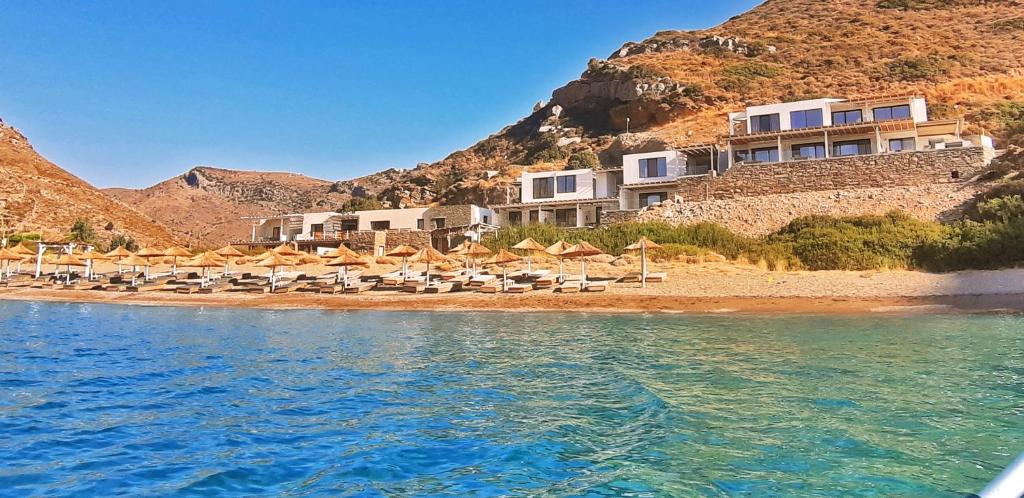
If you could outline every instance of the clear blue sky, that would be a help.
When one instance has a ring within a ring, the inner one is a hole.
[[[521,1],[226,1],[69,1],[4,1],[0,23],[0,118],[21,129],[44,156],[97,186],[146,186],[181,173],[195,165],[296,172],[331,180],[351,178],[389,167],[412,167],[419,162],[432,162],[469,145],[530,113],[533,102],[551,97],[549,92],[582,73],[590,57],[604,58],[626,41],[639,41],[659,30],[707,28],[752,7],[757,1]]]

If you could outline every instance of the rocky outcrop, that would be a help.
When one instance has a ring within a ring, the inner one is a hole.
[[[725,36],[714,35],[701,38],[696,38],[693,33],[683,32],[662,32],[651,38],[642,42],[627,42],[619,49],[609,56],[609,60],[618,59],[638,55],[652,54],[683,51],[718,52],[723,51],[745,56],[753,57],[766,53],[773,54],[777,52],[777,47],[761,42],[747,42],[736,36],[725,35]]]

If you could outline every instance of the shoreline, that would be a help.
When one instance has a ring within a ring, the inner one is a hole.
[[[813,297],[788,296],[782,297],[701,297],[625,295],[617,294],[546,294],[502,295],[460,294],[430,295],[381,292],[376,295],[322,295],[305,293],[253,295],[226,293],[203,295],[182,295],[158,291],[135,294],[95,291],[18,288],[14,289],[0,289],[0,300],[111,304],[149,306],[247,308],[272,310],[309,309],[344,311],[503,312],[550,312],[647,314],[653,313],[703,315],[769,314],[774,315],[885,315],[930,314],[1024,314],[1024,294],[937,295],[933,296]]]

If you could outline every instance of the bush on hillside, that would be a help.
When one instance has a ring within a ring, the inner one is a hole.
[[[941,76],[947,72],[951,65],[951,60],[935,55],[930,55],[925,57],[908,57],[896,59],[887,65],[887,72],[890,80],[902,82],[912,82],[929,80],[933,80]]]
[[[77,219],[74,223],[70,231],[70,240],[72,241],[84,243],[93,243],[96,239],[96,233],[89,221],[84,219]]]
[[[981,223],[969,220],[955,224],[949,228],[946,236],[942,239],[925,245],[919,252],[923,268],[934,271],[951,271],[969,269],[996,269],[1024,265],[1024,219],[1017,218],[1006,222],[987,222]]]
[[[991,209],[997,209],[997,207],[990,202],[997,199],[1015,197],[1019,198],[1024,197],[1024,180],[1018,180],[998,184],[977,196],[969,203],[965,209],[964,215],[966,219],[974,221],[996,221],[991,217]],[[988,215],[982,213],[983,209],[990,211]]]
[[[751,87],[753,82],[760,79],[771,79],[780,75],[783,71],[777,66],[761,62],[751,61],[726,67],[722,71],[722,76],[718,83],[724,90],[740,93],[747,92]]]
[[[353,197],[341,205],[335,212],[344,213],[368,210],[377,210],[385,208],[379,200],[371,198]]]
[[[575,152],[569,156],[566,167],[567,170],[586,169],[594,169],[600,166],[599,157],[591,150],[587,149],[582,151]]]
[[[127,250],[133,252],[139,249],[138,245],[132,237],[121,234],[116,234],[111,240],[108,247],[108,252],[122,246]]]

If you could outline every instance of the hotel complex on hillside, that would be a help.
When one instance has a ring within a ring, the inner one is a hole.
[[[252,239],[239,245],[255,245],[288,242],[315,247],[334,247],[343,244],[379,254],[399,240],[416,242],[443,250],[466,238],[476,238],[503,225],[549,223],[564,227],[592,228],[610,220],[622,220],[642,209],[672,198],[695,202],[711,199],[715,191],[729,196],[760,195],[765,191],[796,191],[786,183],[799,176],[803,190],[864,184],[859,177],[872,176],[883,186],[894,177],[902,181],[960,181],[960,159],[950,159],[958,151],[970,152],[969,170],[989,161],[994,155],[992,138],[982,135],[964,136],[962,119],[929,120],[926,100],[916,96],[849,100],[829,98],[755,106],[728,115],[728,132],[715,143],[692,145],[674,149],[622,155],[621,163],[607,168],[531,172],[525,169],[514,186],[516,201],[487,208],[468,205],[364,211],[349,213],[324,212],[247,218],[252,222]]]

